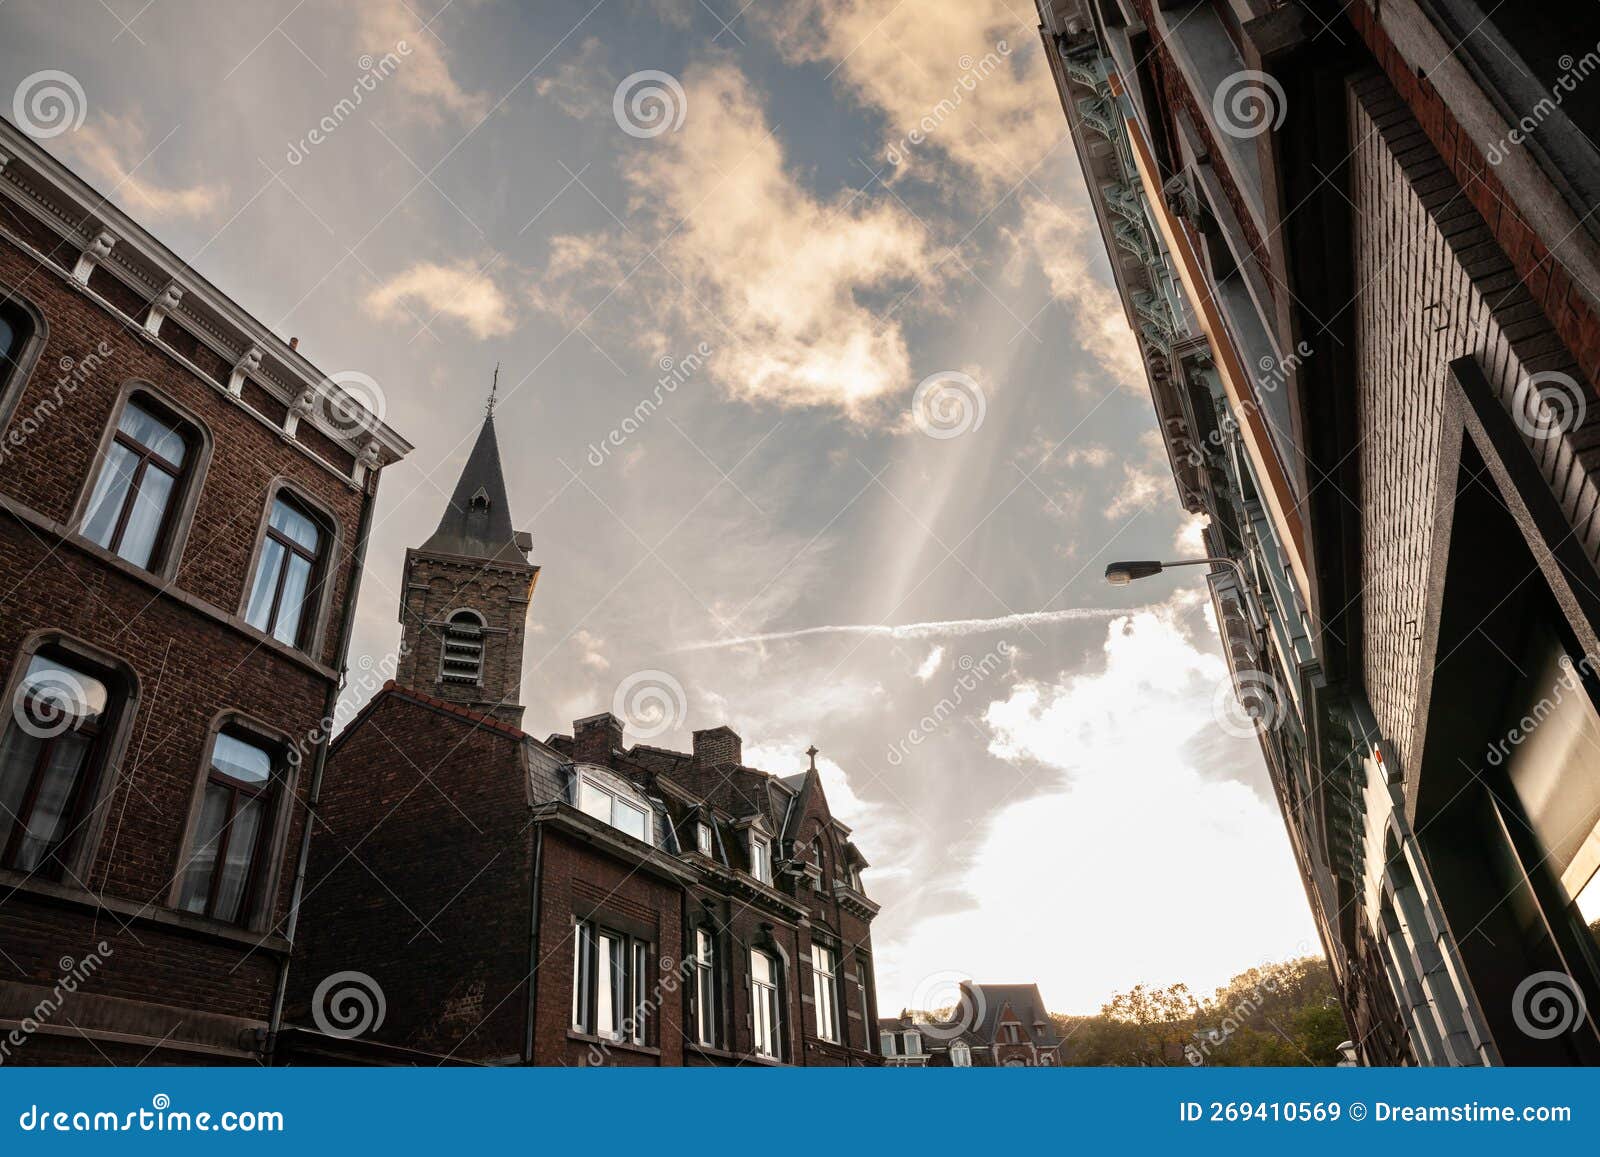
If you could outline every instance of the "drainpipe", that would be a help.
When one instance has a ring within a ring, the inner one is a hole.
[[[544,824],[536,822],[530,894],[530,966],[527,979],[528,996],[523,1059],[524,1064],[531,1065],[534,1061],[535,1022],[537,1007],[540,923],[541,913],[542,856]]]
[[[265,1051],[267,1065],[273,1065],[277,1039],[281,1026],[294,941],[296,935],[317,805],[319,801],[331,735],[324,735],[318,745],[309,790],[308,813],[301,837],[285,935],[290,947],[280,962],[270,1017]],[[353,634],[358,590],[362,578],[376,497],[377,472],[373,472],[374,482],[365,488],[354,555],[339,630],[336,658],[337,680],[331,685],[325,698],[323,718],[331,721],[335,715],[347,672],[347,656]]]

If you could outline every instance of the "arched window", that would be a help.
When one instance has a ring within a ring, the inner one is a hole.
[[[320,520],[288,493],[280,491],[272,502],[244,618],[252,626],[291,646],[305,648],[313,638],[330,534]]]
[[[139,390],[127,397],[81,520],[82,535],[138,567],[160,571],[174,537],[175,524],[194,473],[194,463],[201,441],[200,431],[151,396]]]
[[[953,1067],[971,1067],[971,1049],[965,1041],[956,1041],[951,1045],[950,1052],[951,1063]]]
[[[245,923],[259,903],[265,875],[282,760],[275,746],[248,732],[229,727],[218,732],[214,738],[200,814],[185,862],[184,879],[177,903],[180,909],[230,923]]]
[[[36,349],[41,327],[21,300],[0,287],[0,429],[4,428],[10,415],[10,403],[14,398],[14,392],[19,392],[23,378],[24,363],[33,360],[27,355],[31,344]]]
[[[445,682],[479,685],[482,681],[484,622],[481,616],[470,610],[460,610],[451,615],[444,629],[441,645],[441,677]]]

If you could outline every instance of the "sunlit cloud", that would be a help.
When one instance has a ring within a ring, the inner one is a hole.
[[[73,133],[63,136],[60,146],[70,162],[98,182],[103,193],[135,214],[151,219],[202,218],[215,215],[227,201],[227,188],[215,182],[173,187],[158,182],[150,173],[160,167],[163,139],[152,140],[137,117],[100,114]]]
[[[426,323],[437,315],[459,322],[480,339],[508,334],[516,327],[510,299],[489,276],[481,272],[470,262],[448,265],[422,261],[385,280],[368,294],[362,303],[369,313],[380,320],[395,321],[417,320]]]
[[[410,50],[391,81],[398,89],[414,98],[409,107],[416,118],[433,123],[447,116],[471,128],[490,112],[493,103],[487,93],[472,91],[456,78],[436,27],[426,26],[406,0],[353,0],[358,19],[358,44],[361,51],[378,56],[394,51],[402,40]]]

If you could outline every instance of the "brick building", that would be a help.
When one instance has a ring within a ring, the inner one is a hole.
[[[436,532],[406,559],[401,674],[372,700],[333,745],[305,898],[305,935],[298,940],[283,1058],[295,1062],[589,1065],[876,1064],[871,922],[878,909],[862,892],[863,857],[829,807],[816,769],[783,778],[743,765],[740,737],[724,726],[695,732],[692,753],[627,743],[622,722],[608,712],[576,721],[571,734],[539,740],[519,728],[523,624],[538,568],[529,561],[530,540],[511,528],[491,411]]]
[[[337,694],[379,471],[410,447],[322,373],[14,127],[0,120],[0,688],[0,1063],[247,1063],[260,1059],[281,1002],[309,801],[315,797]]]
[[[1064,1063],[1064,1043],[1036,984],[982,984],[966,981],[961,983],[956,1007],[941,1017],[907,1011],[894,1018],[881,1018],[878,1023],[880,1050],[887,1065],[901,1067],[1055,1067]]]
[[[1600,681],[1600,518],[1595,384],[1600,368],[1600,84],[1600,10],[1592,5],[1483,6],[1470,0],[1036,0],[1048,55],[1120,294],[1145,359],[1152,396],[1183,505],[1206,516],[1211,593],[1243,714],[1254,722],[1353,1036],[1349,1051],[1366,1064],[1600,1063]],[[1113,566],[1113,582],[1152,575],[1159,563]]]

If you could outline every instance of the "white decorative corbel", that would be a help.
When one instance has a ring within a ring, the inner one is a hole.
[[[369,474],[377,471],[381,466],[381,455],[382,449],[380,443],[375,439],[367,442],[358,456],[356,460],[353,478],[357,486],[363,486]]]
[[[0,172],[3,172],[13,158],[11,154],[0,148]]]
[[[119,239],[108,230],[102,229],[96,237],[81,253],[73,271],[73,278],[81,284],[87,284],[94,268],[109,255]]]
[[[264,352],[258,346],[250,346],[233,369],[228,384],[228,392],[236,397],[241,396],[244,382],[247,376],[258,372]]]
[[[307,386],[298,395],[285,418],[284,430],[287,435],[292,437],[296,436],[299,423],[302,418],[310,416],[316,407],[317,393],[315,387]]]
[[[183,287],[176,282],[169,282],[163,291],[152,303],[144,323],[145,330],[153,336],[159,336],[163,321],[171,313],[177,310],[184,292]]]

